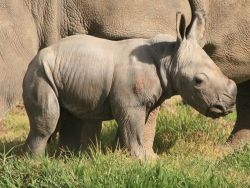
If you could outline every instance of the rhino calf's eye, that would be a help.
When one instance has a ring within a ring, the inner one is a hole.
[[[196,86],[200,86],[203,82],[203,79],[198,77],[195,77],[194,80],[194,82]]]

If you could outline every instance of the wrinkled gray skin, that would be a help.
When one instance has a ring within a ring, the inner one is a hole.
[[[203,37],[205,22],[203,16],[200,12],[194,21],[189,34],[186,39],[186,31],[185,18],[178,12],[177,17],[177,39],[168,35],[159,35],[151,39],[131,39],[119,41],[115,41],[80,35],[69,37],[53,45],[40,51],[31,63],[24,78],[23,91],[24,104],[30,121],[30,131],[24,147],[26,151],[30,151],[34,154],[42,154],[49,138],[55,130],[60,116],[60,109],[64,108],[81,121],[91,124],[95,128],[101,126],[101,121],[115,119],[118,125],[122,148],[129,150],[132,156],[142,159],[153,158],[152,153],[147,153],[143,146],[144,128],[150,112],[158,106],[166,99],[176,94],[180,94],[190,105],[203,114],[213,117],[223,116],[232,111],[236,98],[236,86],[234,82],[226,77],[196,42]]]
[[[237,146],[239,142],[245,142],[250,141],[250,83],[249,78],[250,74],[249,59],[249,32],[250,28],[249,18],[250,2],[243,0],[198,0],[155,0],[154,2],[150,0],[137,1],[131,0],[124,1],[102,0],[61,0],[0,0],[0,103],[0,118],[12,107],[20,101],[22,92],[21,85],[23,77],[28,65],[34,57],[39,49],[54,43],[63,37],[79,33],[92,35],[110,39],[141,38],[139,37],[147,38],[155,36],[158,33],[165,33],[175,36],[175,14],[178,10],[184,13],[189,24],[194,12],[201,9],[205,10],[207,16],[206,32],[204,38],[200,43],[213,60],[225,74],[234,80],[238,83],[237,106],[237,121],[233,131],[229,140],[232,146]],[[61,132],[61,144],[74,147],[81,143],[84,144],[84,139],[80,141],[80,137],[93,134],[99,129],[90,129],[81,133],[80,129],[85,123],[75,124],[79,121],[66,111],[62,109],[64,116],[59,119],[63,121]],[[148,149],[152,150],[153,139],[157,110],[150,114],[144,134],[146,138],[143,142]],[[71,123],[75,125],[73,129]]]

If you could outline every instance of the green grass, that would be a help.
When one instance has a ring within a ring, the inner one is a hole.
[[[14,110],[7,115],[0,126],[0,138],[1,142],[0,153],[0,187],[111,187],[206,187],[250,187],[250,146],[247,146],[240,150],[230,151],[226,148],[222,146],[232,129],[236,117],[235,113],[231,114],[227,117],[216,120],[209,119],[199,114],[187,106],[183,106],[178,102],[173,102],[176,103],[170,106],[171,110],[162,109],[158,118],[154,149],[159,154],[159,160],[151,163],[137,160],[133,160],[125,154],[118,151],[112,153],[109,149],[115,136],[117,126],[114,121],[109,122],[105,122],[101,137],[100,146],[89,153],[81,153],[70,156],[48,156],[37,158],[23,157],[12,155],[8,152],[13,146],[23,143],[28,130],[28,121],[23,110]],[[104,147],[107,147],[104,155],[102,151]]]

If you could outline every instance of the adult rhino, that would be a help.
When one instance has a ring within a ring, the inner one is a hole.
[[[44,153],[47,141],[56,129],[62,108],[70,112],[74,117],[79,119],[79,124],[84,122],[100,130],[102,121],[114,119],[117,121],[119,133],[121,140],[120,145],[129,151],[134,158],[147,159],[154,157],[151,152],[147,153],[143,146],[144,130],[149,114],[165,100],[177,94],[181,95],[190,105],[203,114],[216,118],[230,113],[235,103],[237,89],[235,83],[224,75],[199,45],[197,40],[203,36],[205,22],[202,12],[197,15],[187,36],[186,31],[185,17],[177,12],[177,39],[169,35],[159,35],[150,39],[131,39],[116,41],[108,40],[86,35],[77,35],[66,38],[51,46],[41,50],[30,64],[24,78],[23,87],[23,98],[30,124],[30,131],[23,149],[37,155]]]
[[[0,88],[0,114],[1,116],[9,109],[20,101],[22,92],[21,87],[22,80],[27,66],[34,57],[38,50],[53,43],[63,37],[79,33],[83,33],[110,39],[138,38],[139,37],[148,38],[153,36],[158,33],[167,33],[176,37],[175,24],[175,15],[177,11],[181,11],[186,17],[189,24],[193,13],[197,10],[203,9],[206,13],[207,17],[206,31],[202,41],[200,43],[215,62],[227,76],[235,80],[238,84],[237,107],[237,121],[231,136],[231,143],[236,144],[240,141],[250,141],[250,118],[248,115],[250,112],[250,94],[249,90],[250,86],[250,74],[249,61],[250,55],[249,38],[250,20],[249,18],[250,2],[245,0],[230,0],[226,1],[220,0],[159,0],[153,1],[149,0],[137,1],[130,0],[124,1],[102,0],[69,0],[65,1],[57,0],[0,0]],[[76,121],[69,113],[65,111],[62,119],[65,123],[62,127],[61,135],[62,140],[61,143],[67,145],[79,145],[80,133],[78,125],[74,130],[71,126],[67,126],[67,122],[72,124]],[[151,115],[145,130],[144,134],[147,139],[144,143],[144,147],[152,151],[153,138],[155,127],[155,115]],[[88,131],[81,134],[91,135],[96,130],[90,129]],[[84,135],[81,143],[86,142]]]

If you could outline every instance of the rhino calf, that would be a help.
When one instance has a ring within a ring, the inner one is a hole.
[[[66,109],[74,116],[85,121],[89,121],[92,126],[101,126],[101,121],[115,119],[118,123],[121,146],[129,151],[132,156],[144,159],[149,157],[142,146],[143,130],[149,114],[154,109],[166,99],[179,93],[187,103],[203,114],[214,118],[228,114],[234,105],[236,96],[236,86],[234,82],[226,77],[196,42],[203,37],[205,20],[202,13],[197,13],[189,33],[186,35],[185,17],[178,12],[177,17],[177,39],[167,35],[159,35],[151,39],[132,39],[120,41],[112,41],[84,35],[78,35],[66,38],[56,44],[44,49],[39,52],[30,65],[25,76],[23,86],[23,97],[30,124],[30,131],[24,147],[25,151],[30,151],[35,154],[43,154],[47,141],[56,128],[60,115],[60,108]]]

